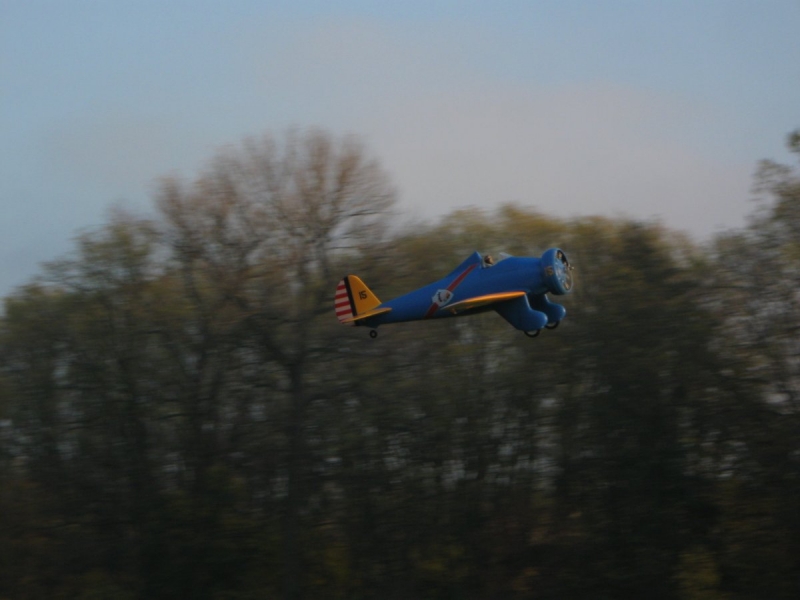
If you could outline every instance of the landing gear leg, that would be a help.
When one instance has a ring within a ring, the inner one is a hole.
[[[370,338],[374,339],[377,338],[378,333],[377,330],[372,329],[369,333]]]

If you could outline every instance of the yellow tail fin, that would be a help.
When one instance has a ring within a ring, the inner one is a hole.
[[[355,310],[355,316],[357,316],[371,310],[382,303],[358,276],[351,275],[347,277],[349,283]]]
[[[349,275],[340,281],[336,289],[335,304],[336,315],[340,322],[348,324],[352,323],[358,316],[368,312],[381,304],[380,300],[377,298],[360,278],[354,275]]]

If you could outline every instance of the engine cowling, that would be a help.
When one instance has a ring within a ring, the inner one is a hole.
[[[572,268],[564,252],[558,248],[551,248],[544,253],[541,259],[542,277],[544,282],[550,293],[557,295],[564,295],[571,292],[573,285]]]

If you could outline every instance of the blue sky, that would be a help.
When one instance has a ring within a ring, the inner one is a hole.
[[[64,255],[77,231],[104,223],[111,205],[148,212],[157,177],[173,173],[192,179],[219,148],[265,132],[281,133],[291,126],[320,126],[336,134],[357,134],[389,173],[399,193],[400,214],[419,219],[435,218],[456,208],[514,202],[564,217],[593,214],[658,220],[701,239],[723,229],[741,226],[750,210],[752,175],[759,159],[791,160],[784,150],[785,135],[800,126],[800,3],[795,0],[546,1],[302,2],[179,0],[0,0],[0,296],[38,272],[38,263]]]

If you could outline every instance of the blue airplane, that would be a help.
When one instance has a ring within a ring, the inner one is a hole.
[[[345,276],[337,286],[335,296],[335,312],[339,321],[346,325],[359,325],[370,327],[370,337],[376,338],[379,325],[426,319],[470,315],[493,309],[513,326],[530,337],[536,337],[543,328],[554,329],[566,315],[566,308],[547,299],[547,293],[562,295],[569,293],[573,288],[572,267],[563,251],[552,247],[540,257],[518,257],[502,254],[497,262],[476,252],[470,256],[448,275],[440,280],[389,301],[382,303],[360,278],[354,275]]]

